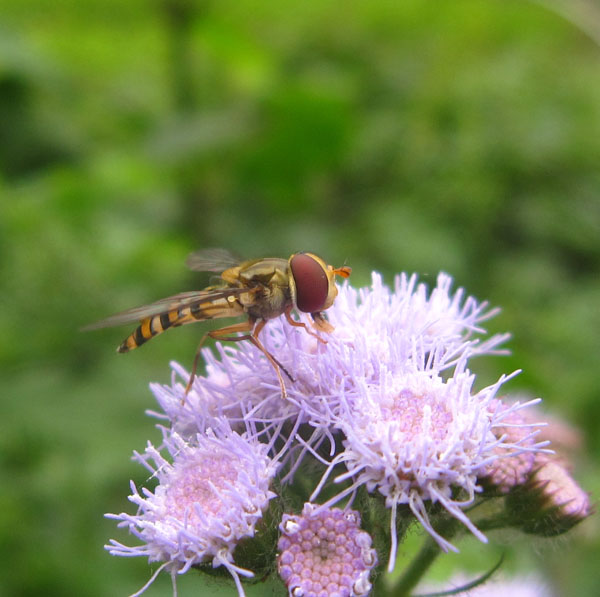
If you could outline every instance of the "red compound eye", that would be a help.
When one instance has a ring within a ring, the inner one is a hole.
[[[295,282],[296,290],[296,305],[299,310],[303,312],[313,313],[321,310],[326,302],[329,290],[329,282],[326,272],[321,264],[308,254],[302,253],[298,253],[291,258],[290,263],[291,271]]]

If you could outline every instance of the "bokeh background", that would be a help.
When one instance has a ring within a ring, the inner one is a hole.
[[[144,410],[155,407],[147,383],[170,380],[169,360],[190,364],[202,329],[194,326],[171,332],[126,356],[113,353],[129,328],[82,334],[77,328],[114,312],[205,284],[206,279],[183,268],[188,251],[220,245],[247,256],[286,256],[302,248],[323,255],[330,263],[352,265],[354,286],[368,284],[371,270],[381,271],[389,282],[398,271],[418,272],[428,282],[442,269],[474,295],[504,309],[487,327],[492,332],[512,331],[511,356],[489,358],[478,370],[480,386],[491,384],[503,372],[524,369],[508,389],[544,398],[544,409],[581,430],[580,447],[573,456],[574,476],[595,496],[600,495],[600,4],[595,1],[403,1],[255,0],[3,0],[0,9],[0,596],[118,596],[136,591],[149,577],[147,562],[110,557],[102,548],[110,537],[128,540],[103,513],[127,510],[128,480],[144,483],[146,473],[130,461],[131,452],[160,437]],[[505,549],[507,573],[538,571],[560,597],[597,595],[599,549],[598,522],[592,517],[566,536],[546,541],[511,532],[494,537],[489,548],[465,540],[461,555],[443,557],[431,573],[440,581],[459,568],[474,576],[490,567]],[[217,595],[218,589],[191,574],[180,583],[180,595]],[[148,597],[170,594],[170,580],[164,576],[147,593]]]

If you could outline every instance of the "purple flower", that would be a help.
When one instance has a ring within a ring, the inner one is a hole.
[[[535,401],[506,405],[496,396],[503,384],[518,372],[502,377],[490,386],[475,391],[475,375],[468,369],[471,357],[501,353],[507,333],[481,340],[483,322],[497,313],[460,290],[451,293],[451,277],[441,273],[431,292],[413,276],[398,275],[390,289],[375,272],[370,287],[357,290],[344,283],[327,316],[335,331],[318,339],[280,318],[268,322],[260,337],[264,345],[294,378],[285,380],[288,397],[283,400],[276,372],[260,350],[248,342],[216,346],[216,355],[207,348],[203,352],[207,373],[196,378],[188,395],[184,394],[189,374],[174,362],[171,385],[151,384],[162,412],[151,413],[170,426],[164,441],[170,458],[164,458],[151,446],[139,458],[160,482],[154,492],[134,489],[129,499],[139,507],[137,515],[110,515],[144,542],[141,546],[127,548],[114,540],[108,548],[114,555],[144,555],[176,574],[203,563],[227,567],[242,595],[240,576],[252,576],[252,572],[234,565],[233,552],[241,539],[255,536],[255,526],[273,496],[272,482],[276,480],[282,503],[309,502],[299,516],[283,515],[277,567],[292,595],[362,595],[370,592],[369,574],[377,559],[368,534],[360,529],[359,514],[349,509],[360,488],[365,499],[384,503],[389,512],[390,549],[388,569],[393,570],[398,547],[397,522],[398,513],[418,521],[444,551],[457,549],[429,518],[430,505],[437,504],[483,542],[488,540],[465,513],[482,491],[482,478],[503,494],[533,474],[532,463],[545,444],[537,436],[539,425],[522,412]],[[568,484],[548,467],[540,470],[540,482],[561,500],[559,506],[566,512],[589,514],[589,503],[577,494],[565,501],[559,493]],[[306,458],[316,475],[302,477]],[[345,511],[331,507],[346,498]],[[331,497],[318,506],[315,502],[323,493]],[[327,526],[337,529],[332,537]]]
[[[321,509],[317,512],[315,505],[306,502],[301,515],[292,515],[284,514],[280,525],[281,535],[278,544],[279,553],[278,560],[279,573],[289,590],[290,596],[317,597],[349,597],[367,595],[371,589],[369,578],[370,572],[377,562],[376,552],[371,546],[371,537],[364,531],[360,530],[360,514],[354,510],[328,509]]]
[[[334,424],[344,433],[343,448],[331,461],[311,499],[315,500],[325,481],[336,465],[343,463],[348,472],[336,476],[335,483],[352,479],[351,485],[324,504],[331,505],[365,485],[368,491],[378,490],[386,499],[386,504],[391,510],[390,528],[392,537],[389,570],[393,569],[396,553],[396,512],[398,504],[407,504],[414,515],[445,551],[457,549],[430,525],[425,502],[439,503],[482,541],[488,541],[462,511],[472,504],[479,491],[478,477],[483,468],[498,457],[495,450],[500,446],[506,453],[539,449],[537,445],[527,446],[497,438],[493,431],[507,415],[505,411],[489,408],[498,389],[507,378],[503,377],[497,383],[478,392],[473,392],[474,375],[466,371],[463,358],[457,365],[452,377],[445,380],[430,370],[382,374],[378,384],[362,384],[361,390],[335,418]],[[462,489],[462,497],[455,498],[456,489]]]
[[[289,400],[282,400],[273,368],[251,344],[219,349],[221,361],[206,350],[207,374],[195,380],[192,392],[186,399],[183,394],[185,383],[173,383],[171,387],[154,385],[152,389],[175,428],[188,434],[203,430],[205,420],[218,414],[239,422],[248,419],[273,423],[289,419],[295,421],[294,432],[302,421],[316,430],[293,455],[297,462],[283,480],[291,480],[301,458],[328,438],[332,446],[335,434],[342,434],[344,449],[327,462],[323,478],[309,499],[315,500],[334,466],[343,462],[348,470],[334,481],[352,480],[351,486],[329,501],[328,505],[352,493],[361,485],[381,493],[391,511],[392,546],[390,568],[396,556],[395,519],[398,504],[408,504],[416,517],[445,550],[456,548],[433,529],[426,513],[425,502],[440,503],[483,541],[487,540],[463,513],[480,490],[477,482],[478,474],[498,456],[499,446],[505,455],[537,448],[498,438],[493,431],[508,414],[497,413],[489,407],[505,377],[486,389],[473,393],[474,377],[465,366],[472,356],[497,353],[508,335],[496,335],[482,342],[474,336],[484,332],[480,324],[497,313],[459,289],[451,295],[451,277],[441,273],[431,292],[413,276],[396,276],[393,290],[383,284],[380,274],[373,273],[371,288],[356,290],[345,283],[327,314],[335,329],[324,344],[279,318],[266,325],[262,342],[295,377],[294,383],[287,380]],[[457,487],[465,493],[459,500],[453,497]],[[175,365],[176,370],[186,383],[186,373]],[[288,435],[289,446],[297,439]]]
[[[275,371],[263,354],[248,342],[227,346],[217,344],[220,360],[208,349],[203,350],[207,373],[197,377],[188,396],[183,395],[189,374],[176,363],[173,367],[181,382],[174,377],[171,386],[152,384],[151,388],[164,412],[158,416],[170,421],[172,428],[185,436],[204,430],[206,419],[225,415],[233,426],[249,419],[274,423],[286,420],[307,422],[315,428],[314,442],[322,441],[322,435],[330,432],[334,421],[345,413],[349,404],[360,397],[365,385],[376,385],[388,374],[402,375],[421,370],[435,376],[451,370],[463,358],[486,354],[496,354],[508,335],[496,335],[482,342],[473,336],[484,333],[480,324],[497,313],[458,289],[454,295],[450,294],[451,278],[445,274],[438,275],[437,286],[428,294],[425,284],[418,284],[416,276],[399,275],[395,279],[393,290],[383,284],[380,274],[373,273],[372,287],[356,290],[346,283],[340,289],[334,305],[326,312],[336,331],[324,335],[325,345],[303,331],[291,326],[281,318],[269,321],[261,336],[263,344],[293,375],[295,382],[285,378],[289,400],[282,400]]]
[[[239,593],[243,594],[238,575],[251,576],[253,572],[234,566],[232,553],[240,540],[254,535],[256,523],[261,519],[270,499],[277,496],[268,488],[276,471],[276,464],[267,455],[268,446],[231,431],[208,429],[204,435],[197,435],[195,443],[187,442],[176,433],[166,434],[164,444],[173,462],[168,461],[152,445],[148,445],[144,454],[137,454],[136,459],[147,467],[159,483],[153,492],[144,488],[141,492],[131,483],[132,494],[128,499],[139,507],[136,514],[106,515],[120,521],[119,526],[125,528],[142,541],[142,545],[128,547],[114,540],[106,547],[111,554],[125,556],[147,556],[150,562],[162,562],[172,575],[184,573],[192,566],[212,561],[212,567],[225,566],[234,577]]]

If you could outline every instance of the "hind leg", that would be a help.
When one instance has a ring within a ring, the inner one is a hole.
[[[286,369],[274,356],[269,353],[257,337],[260,332],[266,323],[263,319],[257,325],[256,320],[250,318],[248,321],[235,324],[207,332],[202,338],[195,355],[192,371],[185,392],[186,397],[190,390],[195,377],[202,347],[207,337],[223,341],[238,342],[248,340],[254,344],[264,354],[276,371],[283,398],[287,398],[287,394],[281,373],[282,369],[292,382],[293,378]],[[241,332],[253,332],[239,336],[231,336],[228,334],[233,334]]]

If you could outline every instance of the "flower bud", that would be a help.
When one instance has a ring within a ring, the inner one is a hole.
[[[544,536],[553,536],[561,534],[567,531],[590,515],[592,511],[588,494],[579,486],[566,469],[558,460],[544,456],[538,456],[537,461],[539,466],[523,490],[508,496],[506,504],[508,510],[514,518],[514,523],[524,532]]]
[[[376,552],[371,546],[372,540],[368,533],[360,529],[360,516],[357,511],[328,508],[318,511],[316,505],[306,503],[301,515],[284,515],[280,527],[282,534],[278,544],[280,552],[278,559],[279,574],[287,586],[291,596],[312,595],[336,595],[348,597],[367,595],[371,589],[369,574],[377,562]]]
[[[535,465],[536,454],[533,449],[535,445],[535,439],[534,435],[535,423],[527,419],[519,407],[519,402],[512,405],[495,398],[490,404],[491,410],[496,412],[499,423],[492,427],[493,434],[500,442],[492,451],[497,457],[488,463],[479,478],[486,491],[496,492],[504,495],[526,483],[530,477]],[[521,452],[514,450],[517,446],[525,450]]]

